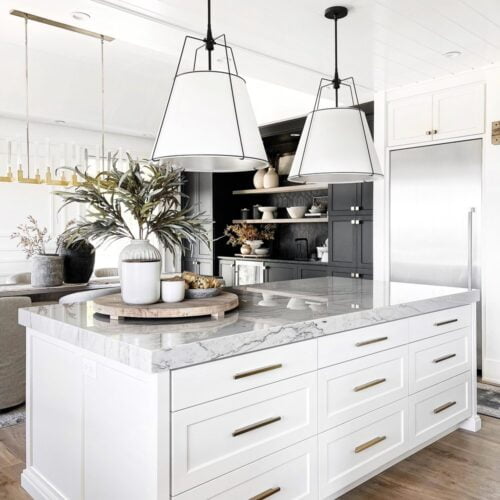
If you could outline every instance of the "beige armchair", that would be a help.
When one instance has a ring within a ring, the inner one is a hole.
[[[29,297],[5,297],[0,299],[0,410],[12,407],[25,402],[25,381],[26,345],[25,328],[18,324],[18,309],[24,307],[31,307],[31,300]]]

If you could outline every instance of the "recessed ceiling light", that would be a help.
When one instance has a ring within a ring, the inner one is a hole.
[[[91,17],[89,13],[78,11],[73,11],[72,14],[73,19],[80,21],[88,21]]]
[[[290,133],[290,136],[293,137],[299,137],[302,135],[299,133]]]
[[[459,56],[462,55],[462,52],[458,51],[449,51],[443,54],[443,55],[448,58],[454,58]]]
[[[64,120],[55,120],[54,123],[59,124],[66,124],[66,121]]]

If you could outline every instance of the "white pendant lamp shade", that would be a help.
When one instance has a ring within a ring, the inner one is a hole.
[[[237,75],[219,71],[194,71],[177,75],[175,79],[163,121],[157,139],[152,156],[154,160],[170,159],[186,171],[203,172],[236,172],[262,168],[268,165],[267,157],[252,108],[245,81]]]
[[[347,183],[377,180],[382,174],[364,112],[354,108],[326,108],[316,110],[308,114],[301,136],[288,179],[293,182],[308,183]]]
[[[340,79],[338,69],[337,34],[337,22],[348,15],[348,8],[341,6],[335,6],[325,9],[325,18],[334,20],[335,60],[334,77],[330,80],[323,77],[320,82],[313,111],[308,114],[301,136],[288,179],[293,182],[306,183],[350,183],[372,181],[383,177],[365,114],[360,108],[355,83],[352,77]],[[333,88],[335,93],[335,107],[320,108],[322,93],[325,88]],[[352,101],[352,106],[339,107],[339,91],[342,89],[346,90]]]

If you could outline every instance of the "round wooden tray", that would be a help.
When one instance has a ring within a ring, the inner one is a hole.
[[[204,316],[209,315],[216,319],[223,318],[225,312],[235,309],[239,304],[238,296],[236,294],[227,292],[221,292],[218,296],[209,298],[199,299],[185,299],[184,301],[176,303],[167,303],[161,302],[148,305],[138,305],[126,304],[119,293],[100,297],[94,300],[94,312],[107,315],[114,320],[121,318],[175,318]]]

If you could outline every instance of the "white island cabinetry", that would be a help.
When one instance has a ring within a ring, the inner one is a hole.
[[[201,342],[204,353],[190,350],[191,361],[177,345],[162,349],[178,367],[153,364],[150,372],[131,366],[145,361],[128,357],[123,363],[78,344],[65,341],[62,327],[50,327],[40,314],[21,315],[28,328],[28,454],[22,484],[35,499],[145,499],[158,500],[235,499],[320,499],[336,497],[412,453],[461,426],[476,431],[479,423],[476,413],[474,348],[475,344],[475,292],[464,292],[460,300],[439,302],[435,295],[428,303],[420,302],[416,309],[432,311],[415,315],[415,309],[401,307],[395,319],[366,326],[366,315],[353,316],[352,329],[340,328],[329,315],[296,324],[279,331],[289,339],[281,345],[253,348],[255,329],[238,338],[247,351],[236,355],[236,337],[226,338],[226,353],[215,352],[214,344]],[[261,343],[279,330],[275,326],[261,336]],[[210,345],[212,360],[200,363],[198,356],[206,356]],[[205,337],[205,342],[220,341],[219,337]]]

